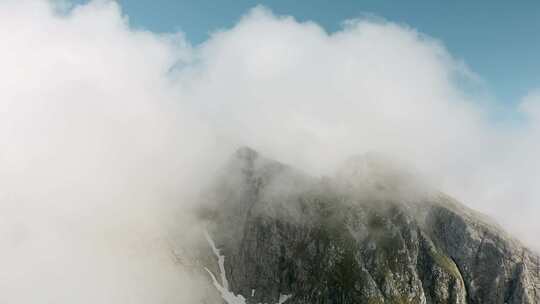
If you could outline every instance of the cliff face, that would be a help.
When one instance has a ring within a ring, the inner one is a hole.
[[[209,223],[207,236],[212,252],[206,260],[208,274],[225,303],[430,303],[540,303],[540,268],[539,257],[508,236],[493,224],[444,195],[417,191],[408,176],[378,169],[380,162],[369,158],[348,163],[334,179],[315,179],[280,163],[265,159],[251,149],[240,149],[209,197],[215,204],[204,213]]]

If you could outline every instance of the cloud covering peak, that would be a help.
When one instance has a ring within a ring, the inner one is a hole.
[[[36,1],[3,1],[0,5],[0,67],[0,189],[1,289],[0,301],[34,303],[37,298],[58,303],[86,300],[92,302],[168,303],[172,299],[189,303],[189,293],[180,294],[177,288],[186,278],[170,269],[160,246],[152,254],[132,253],[133,243],[146,243],[169,234],[172,228],[188,231],[192,222],[183,219],[206,175],[238,146],[248,145],[272,157],[317,174],[326,174],[351,155],[376,150],[416,167],[433,185],[494,217],[532,246],[537,242],[540,191],[537,186],[540,181],[538,111],[540,101],[534,93],[524,99],[521,107],[528,115],[518,126],[494,124],[489,118],[492,109],[464,88],[477,85],[478,79],[464,64],[450,55],[442,43],[405,26],[369,18],[347,21],[339,32],[329,33],[313,22],[298,22],[293,17],[277,16],[263,6],[252,9],[234,27],[217,31],[205,42],[193,47],[180,33],[160,34],[132,28],[116,2],[99,0],[67,9],[64,2]],[[22,292],[37,284],[45,284],[32,295]],[[111,288],[112,280],[123,281],[121,288]]]

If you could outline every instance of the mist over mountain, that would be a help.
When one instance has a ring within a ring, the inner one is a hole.
[[[440,303],[538,303],[540,299],[540,256],[510,236],[485,216],[469,209],[445,194],[417,185],[414,177],[373,155],[352,158],[344,164],[334,177],[314,178],[287,165],[271,160],[248,148],[238,150],[217,180],[210,197],[214,204],[201,215],[207,222],[207,240],[210,245],[202,262],[218,293],[225,303]]]
[[[507,107],[514,121],[499,119],[500,104],[490,98],[489,86],[462,59],[451,53],[441,41],[403,23],[360,15],[331,32],[315,22],[276,13],[266,6],[255,6],[226,28],[215,29],[202,44],[192,44],[181,30],[162,34],[135,25],[122,7],[126,1],[0,0],[0,277],[0,303],[111,304],[186,303],[345,303],[349,302],[470,303],[537,302],[537,257],[526,246],[538,250],[540,198],[540,94],[534,88]]]

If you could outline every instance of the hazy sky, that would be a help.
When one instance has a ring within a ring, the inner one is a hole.
[[[277,0],[238,0],[232,1],[194,0],[120,0],[124,13],[128,15],[133,26],[160,32],[183,31],[191,43],[200,43],[208,39],[208,34],[218,29],[232,27],[247,10],[259,4],[266,6],[278,14],[291,15],[300,21],[313,20],[330,32],[338,30],[343,20],[371,14],[399,23],[405,24],[442,41],[453,56],[466,62],[485,82],[486,90],[491,94],[491,98],[505,105],[516,103],[533,88],[540,84],[540,2],[532,0],[513,2],[499,0],[465,1],[427,1],[423,0],[401,1],[375,0],[345,0],[337,1],[323,0],[301,1]],[[511,117],[515,114],[508,107],[505,114]],[[76,0],[81,4],[88,0]]]

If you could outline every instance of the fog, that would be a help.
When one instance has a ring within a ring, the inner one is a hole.
[[[250,146],[262,153],[316,175],[326,175],[351,155],[377,151],[415,168],[429,183],[476,209],[491,216],[527,244],[537,248],[540,225],[536,218],[540,210],[540,164],[536,159],[540,152],[540,94],[534,89],[508,110],[520,119],[510,121],[497,119],[500,106],[490,99],[481,78],[448,52],[442,42],[404,25],[371,18],[344,21],[341,31],[328,33],[316,23],[296,21],[293,17],[277,16],[263,6],[252,9],[231,28],[217,29],[204,44],[191,45],[181,33],[159,34],[132,27],[116,2],[96,1],[77,7],[63,1],[8,0],[0,3],[0,168],[0,302],[19,303],[192,303],[203,292],[193,276],[173,265],[168,240],[191,240],[197,224],[191,214],[201,188],[237,146]]]

